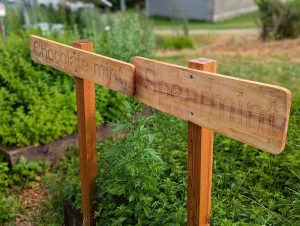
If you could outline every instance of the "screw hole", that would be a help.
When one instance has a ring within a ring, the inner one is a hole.
[[[191,74],[190,73],[190,78],[193,79],[193,75]]]
[[[194,115],[193,111],[192,113],[191,111],[191,115]]]

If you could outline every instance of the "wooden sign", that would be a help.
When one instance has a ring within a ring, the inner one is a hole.
[[[70,73],[77,77],[84,79],[89,80],[113,90],[118,91],[127,95],[133,95],[134,91],[134,73],[135,69],[134,65],[123,62],[97,54],[72,47],[35,36],[30,36],[30,44],[31,56],[34,61],[68,73]]]
[[[276,86],[269,85],[197,70],[159,62],[139,57],[134,58],[134,64],[136,68],[136,96],[139,101],[180,118],[213,130],[243,142],[272,153],[280,153],[283,149],[285,145],[289,115],[291,100],[291,95],[289,90]]]

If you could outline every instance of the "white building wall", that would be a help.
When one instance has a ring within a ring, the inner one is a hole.
[[[160,16],[186,18],[190,19],[203,20],[210,20],[212,12],[212,5],[210,0],[146,0],[147,13],[151,16]]]
[[[254,0],[146,0],[146,8],[148,15],[153,16],[177,17],[184,18],[199,20],[214,21],[220,20],[228,18],[248,12],[257,10]]]
[[[229,18],[249,12],[258,10],[254,0],[213,0],[213,12],[212,21],[216,21],[225,19]]]

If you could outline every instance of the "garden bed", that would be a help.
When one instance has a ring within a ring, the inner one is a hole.
[[[27,161],[42,160],[49,162],[51,166],[56,166],[60,157],[66,153],[69,147],[78,147],[78,135],[76,132],[75,134],[67,136],[57,140],[44,145],[40,145],[36,146],[33,145],[25,147],[10,147],[0,146],[0,153],[2,152],[4,155],[6,160],[13,166],[17,164],[19,159],[22,155],[26,157]],[[100,140],[106,138],[111,135],[111,133],[113,128],[114,127],[106,123],[104,123],[98,127],[96,131],[96,136],[97,140]],[[145,107],[143,111],[143,115],[151,115],[155,110],[150,107]],[[115,135],[118,136],[118,134]]]
[[[0,151],[4,153],[6,160],[12,165],[16,165],[21,155],[25,156],[28,161],[39,160],[43,160],[48,162],[52,165],[56,165],[60,157],[65,154],[69,147],[78,147],[78,135],[76,132],[75,134],[68,136],[62,138],[48,144],[35,146],[32,145],[27,147],[12,147],[10,148],[2,146],[0,147]],[[97,140],[102,139],[107,137],[111,134],[112,126],[105,123],[97,128],[96,136]]]

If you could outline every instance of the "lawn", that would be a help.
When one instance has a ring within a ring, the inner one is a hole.
[[[251,12],[253,13],[249,13],[234,17],[230,19],[225,20],[216,22],[210,22],[200,21],[190,20],[188,23],[190,29],[234,29],[241,28],[239,29],[246,28],[257,28],[257,19],[258,13],[256,12]],[[159,17],[151,17],[152,20],[155,28],[160,29],[164,29],[181,26],[182,20],[174,20],[169,18]]]

